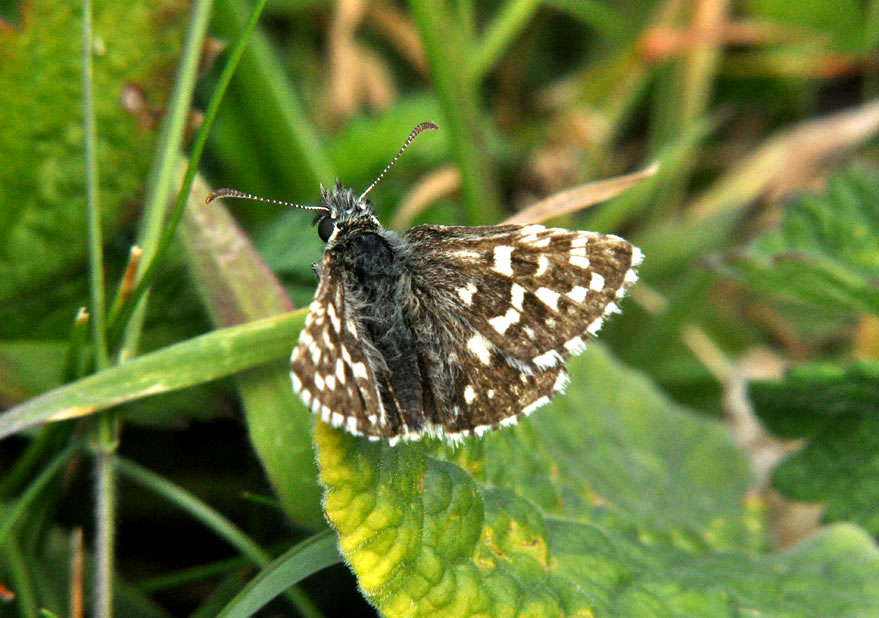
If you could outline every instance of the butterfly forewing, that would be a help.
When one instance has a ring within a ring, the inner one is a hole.
[[[360,335],[357,324],[358,320],[348,308],[339,271],[333,261],[332,254],[328,251],[323,264],[321,280],[291,359],[291,375],[294,389],[308,407],[324,421],[356,435],[366,435],[376,437],[389,436],[385,411],[378,393],[377,381],[364,349],[368,344]]]
[[[413,249],[412,269],[416,271],[416,280],[425,282],[418,291],[442,312],[464,316],[472,331],[465,344],[477,333],[491,344],[488,348],[500,350],[505,360],[527,373],[538,373],[560,364],[571,354],[581,350],[587,338],[598,331],[605,316],[618,310],[617,302],[636,278],[635,268],[640,260],[640,250],[616,236],[529,225],[525,226],[463,227],[422,226],[411,230],[404,236]],[[482,348],[477,338],[470,347],[479,353]],[[483,370],[491,371],[492,362],[483,362]],[[488,359],[484,354],[474,354],[477,358]]]

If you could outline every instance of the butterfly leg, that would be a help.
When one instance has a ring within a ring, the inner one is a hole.
[[[322,269],[322,263],[318,262],[312,264],[312,271],[318,283],[320,282]]]

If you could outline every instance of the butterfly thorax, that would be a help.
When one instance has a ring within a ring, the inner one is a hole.
[[[353,322],[345,327],[359,333],[371,366],[380,377],[382,399],[391,410],[391,419],[401,419],[407,426],[400,431],[420,431],[424,407],[423,380],[418,367],[422,365],[407,306],[411,290],[410,276],[399,236],[381,227],[367,202],[338,184],[331,192],[324,192],[323,201],[334,217],[335,229],[327,244],[324,263],[331,262],[341,281],[347,307],[346,316]]]

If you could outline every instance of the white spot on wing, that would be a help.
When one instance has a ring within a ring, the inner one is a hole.
[[[336,312],[335,306],[333,304],[329,304],[327,308],[327,314],[330,320],[330,322],[334,330],[334,332],[339,333],[341,330],[341,321]]]
[[[574,286],[566,295],[575,302],[582,303],[585,299],[588,292],[587,288],[580,286]]]
[[[602,326],[603,322],[603,318],[598,318],[590,324],[587,329],[587,332],[595,336]]]
[[[477,259],[481,257],[481,254],[477,252],[466,250],[460,250],[453,253],[456,257],[468,259]]]
[[[361,435],[358,429],[357,419],[353,416],[347,418],[346,423],[346,430],[350,433],[357,435]]]
[[[585,269],[590,269],[591,264],[588,258],[582,256],[576,255],[571,255],[569,259],[570,264]]]
[[[362,362],[357,362],[352,365],[352,371],[355,377],[364,379],[364,380],[368,379],[368,373],[365,364]]]
[[[545,254],[541,254],[538,259],[538,267],[536,271],[534,276],[538,277],[543,275],[548,269],[550,264],[549,258]]]
[[[511,287],[511,304],[516,310],[521,311],[523,310],[523,304],[525,292],[525,288],[517,283],[513,283]]]
[[[296,393],[300,392],[302,388],[302,384],[300,380],[296,374],[291,372],[291,379],[293,391]]]
[[[345,417],[341,414],[333,411],[331,418],[331,422],[332,426],[336,427],[340,427],[344,423]]]
[[[605,285],[605,278],[600,274],[596,272],[593,272],[589,284],[591,289],[596,292],[599,292],[603,290]]]
[[[467,404],[471,404],[476,398],[476,393],[472,386],[468,384],[464,390],[464,398]]]
[[[499,427],[503,427],[516,425],[518,423],[518,419],[516,415],[502,419],[498,424]]]
[[[335,370],[336,376],[340,384],[345,384],[346,380],[344,363],[341,358],[337,358]]]
[[[481,334],[476,333],[468,340],[467,345],[468,350],[484,364],[486,365],[490,364],[490,350],[489,343]]]
[[[504,334],[507,329],[513,324],[517,323],[520,319],[520,313],[515,309],[511,308],[507,310],[505,315],[496,317],[489,319],[489,322],[496,331],[500,334]]]
[[[547,247],[551,243],[551,239],[549,236],[545,236],[545,237],[532,243],[532,246],[539,248]]]
[[[534,364],[540,369],[544,370],[556,366],[562,358],[556,350],[551,350],[533,358]]]
[[[558,300],[560,296],[557,292],[544,287],[536,289],[535,295],[546,305],[555,311],[558,311]]]
[[[316,372],[313,376],[313,381],[318,391],[323,391],[325,387],[324,381],[321,375]]]
[[[330,390],[333,391],[335,388],[335,376],[331,374],[328,374],[325,378],[326,387]]]
[[[471,282],[465,287],[458,288],[456,291],[459,296],[466,305],[468,306],[472,304],[473,296],[477,291],[476,286]]]
[[[511,261],[511,257],[513,250],[512,246],[501,245],[494,248],[494,259],[493,270],[499,273],[510,277],[514,275],[512,268]]]

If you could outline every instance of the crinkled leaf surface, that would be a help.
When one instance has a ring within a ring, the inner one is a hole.
[[[804,301],[837,312],[843,309],[851,312],[879,314],[879,196],[879,177],[876,173],[849,169],[832,178],[826,194],[803,197],[789,208],[782,226],[754,242],[746,251],[728,260],[734,272],[754,287],[778,296]]]
[[[0,300],[13,299],[80,264],[86,254],[86,215],[84,182],[81,83],[81,3],[34,0],[23,4],[20,29],[0,29],[0,106],[4,117],[0,127],[0,182],[4,217],[0,217]],[[95,56],[94,61],[95,112],[98,129],[98,158],[101,171],[101,195],[105,229],[111,233],[122,218],[122,204],[135,200],[150,161],[149,153],[153,132],[139,126],[139,121],[123,109],[119,98],[128,83],[143,90],[150,105],[161,105],[170,85],[187,18],[187,3],[174,0],[147,3],[125,0],[118,2],[95,2],[94,15]]]
[[[447,616],[578,615],[619,616],[772,615],[777,616],[869,614],[879,611],[879,554],[869,537],[853,526],[830,529],[784,555],[760,556],[764,541],[760,507],[745,493],[749,478],[746,462],[721,427],[672,404],[642,377],[626,370],[596,345],[571,363],[572,386],[568,392],[518,426],[475,440],[456,451],[435,442],[393,446],[361,440],[317,422],[315,433],[327,517],[339,534],[340,547],[368,599],[386,616]]]
[[[852,520],[862,525],[875,535],[879,536],[879,429],[879,362],[860,362],[845,368],[827,365],[804,366],[793,370],[783,379],[751,383],[749,390],[755,410],[770,430],[785,437],[809,439],[805,447],[786,458],[775,471],[772,484],[784,494],[796,500],[825,503],[824,517],[826,521]]]

